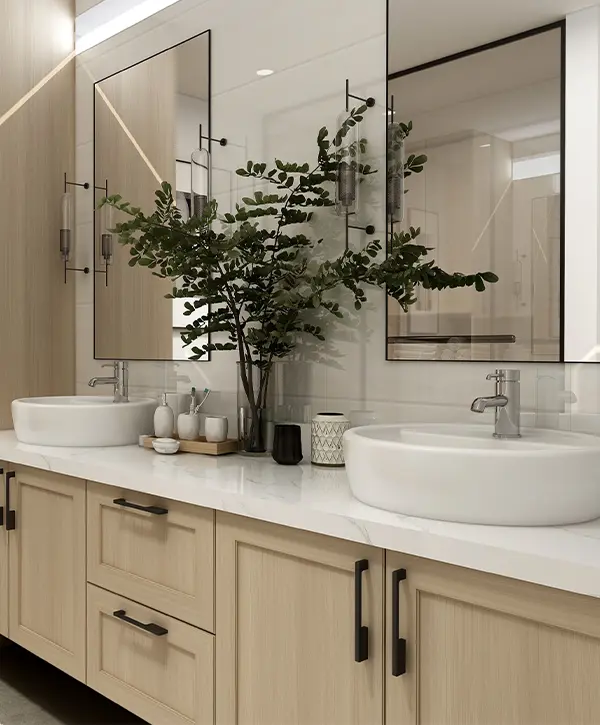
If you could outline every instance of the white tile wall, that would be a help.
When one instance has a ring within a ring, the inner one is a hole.
[[[370,115],[367,132],[373,144],[372,154],[381,161],[385,136],[385,0],[372,0],[366,13],[363,0],[345,0],[342,13],[339,4],[312,0],[282,3],[278,0],[257,0],[248,4],[233,0],[181,0],[176,5],[77,58],[77,167],[79,179],[92,179],[92,81],[209,28],[213,30],[213,121],[215,134],[229,137],[230,147],[215,150],[214,165],[220,168],[236,168],[240,156],[268,160],[278,154],[295,161],[314,151],[316,132],[323,123],[333,127],[338,112],[343,109],[345,77],[352,79],[354,93],[376,96],[379,105]],[[374,410],[381,420],[424,420],[484,422],[490,418],[469,413],[471,399],[490,392],[492,384],[484,380],[491,364],[439,362],[385,362],[383,292],[373,293],[370,308],[333,327],[327,344],[317,351],[310,345],[299,346],[297,362],[288,364],[280,403],[280,414],[301,421],[326,408],[343,411]],[[600,366],[528,365],[522,365],[522,393],[526,424],[600,431],[596,414],[600,413]],[[210,363],[131,363],[132,394],[157,395],[160,391],[210,387],[215,391],[207,403],[206,412],[225,412],[234,419],[237,388],[235,354],[215,352]],[[99,363],[93,360],[93,332],[92,279],[77,275],[77,392],[88,392],[87,379],[98,372]],[[78,264],[91,262],[92,232],[92,204],[78,204]],[[329,216],[320,222],[330,253],[340,245],[343,232],[338,220]],[[384,226],[382,176],[372,189],[374,202],[368,219],[381,231]],[[278,73],[263,80],[256,79],[255,69],[273,67]],[[229,186],[220,190],[221,200],[230,199]]]

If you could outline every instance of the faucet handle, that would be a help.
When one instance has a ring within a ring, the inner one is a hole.
[[[495,380],[498,382],[520,382],[520,370],[516,369],[498,369],[493,373],[486,375],[486,380]]]

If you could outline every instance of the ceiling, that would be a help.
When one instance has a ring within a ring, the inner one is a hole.
[[[448,63],[394,79],[389,81],[389,92],[394,95],[397,120],[411,120],[416,124],[410,139],[413,143],[445,137],[469,136],[483,133],[514,141],[560,132],[561,38],[559,30],[554,30]]]
[[[591,6],[600,4],[600,0],[451,0],[389,0],[389,73],[411,67],[562,19],[568,14]]]
[[[76,0],[76,14],[79,15],[85,12],[96,5],[103,1],[101,0]]]

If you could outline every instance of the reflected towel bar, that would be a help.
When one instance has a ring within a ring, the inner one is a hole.
[[[516,344],[516,335],[504,335],[418,335],[392,336],[387,338],[388,344],[447,344],[452,343],[473,344],[477,343],[482,344],[497,344],[501,343]]]

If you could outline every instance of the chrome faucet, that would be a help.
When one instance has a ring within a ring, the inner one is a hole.
[[[520,438],[520,370],[499,369],[493,374],[487,375],[486,380],[496,380],[496,396],[475,398],[471,406],[471,411],[478,413],[482,413],[489,408],[495,408],[495,427],[494,438],[504,439]]]
[[[129,363],[126,361],[115,361],[114,363],[101,366],[104,367],[113,367],[113,377],[95,377],[91,378],[88,384],[93,388],[99,385],[114,385],[114,403],[125,403],[129,402],[128,394],[129,372]]]

